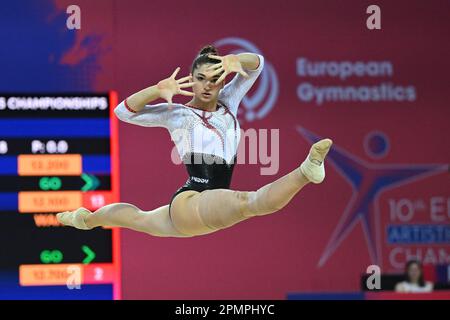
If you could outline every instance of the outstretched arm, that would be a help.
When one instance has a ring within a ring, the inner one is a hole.
[[[136,112],[136,113],[140,111],[144,108],[146,104],[151,102],[160,98],[160,92],[157,86],[158,85],[153,85],[138,92],[133,94],[126,99],[126,104],[128,108],[129,108],[131,112]]]
[[[181,67],[178,67],[169,78],[160,81],[157,85],[151,86],[140,91],[132,95],[126,99],[128,106],[134,111],[138,112],[143,109],[146,104],[151,102],[159,98],[166,100],[170,104],[172,104],[172,97],[177,94],[188,96],[193,96],[193,93],[182,89],[185,88],[192,87],[194,83],[193,82],[187,83],[183,83],[189,80],[190,76],[187,76],[177,80],[175,78],[179,71]]]
[[[225,79],[227,75],[233,73],[237,73],[247,78],[249,77],[248,73],[243,70],[245,69],[253,71],[257,69],[260,63],[260,59],[258,55],[251,53],[242,53],[237,55],[231,54],[227,55],[223,57],[214,55],[209,55],[210,58],[216,59],[222,61],[207,68],[207,72],[211,72],[211,78],[221,73],[221,76],[217,79],[215,83],[216,85]]]
[[[259,55],[251,53],[242,53],[237,55],[238,58],[243,68],[252,71],[257,70],[261,62],[259,56]]]
[[[116,107],[114,111],[117,117],[122,121],[143,126],[152,127],[154,126],[167,127],[169,116],[172,106],[172,97],[177,94],[188,96],[192,96],[193,93],[182,89],[194,86],[192,82],[185,83],[191,78],[187,76],[177,80],[175,78],[180,69],[179,66],[169,78],[162,80],[156,85],[146,88],[132,95],[123,101]],[[162,103],[155,105],[147,105],[147,104],[161,97],[169,103]]]
[[[207,69],[211,74],[212,76],[223,73],[217,82],[224,80],[227,75],[234,72],[237,73],[233,79],[223,87],[219,95],[219,99],[229,107],[231,112],[236,115],[238,107],[241,101],[252,86],[262,71],[264,64],[264,58],[262,55],[251,53],[242,53],[235,55],[231,54],[223,57],[215,56],[210,57],[220,60],[220,63],[211,66]]]

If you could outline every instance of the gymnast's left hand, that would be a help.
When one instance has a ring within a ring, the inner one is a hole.
[[[216,85],[225,79],[228,74],[233,73],[238,73],[245,77],[248,77],[248,74],[244,71],[241,63],[238,56],[233,54],[230,54],[225,56],[209,55],[210,58],[220,60],[220,62],[212,65],[205,70],[211,78],[221,73],[223,74],[220,77],[215,83]]]

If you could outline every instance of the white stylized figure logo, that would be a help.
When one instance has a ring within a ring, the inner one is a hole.
[[[256,90],[252,96],[246,95],[243,99],[242,103],[244,110],[239,108],[239,112],[245,112],[244,119],[249,122],[264,118],[270,111],[273,108],[279,93],[279,82],[274,67],[265,60],[265,66],[260,76]],[[230,54],[237,54],[245,52],[250,52],[263,55],[258,48],[249,41],[235,37],[230,37],[219,40],[213,44],[217,47],[231,47],[234,49],[227,51]]]

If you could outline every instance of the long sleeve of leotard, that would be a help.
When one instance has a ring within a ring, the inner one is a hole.
[[[219,100],[223,102],[230,110],[236,117],[237,111],[240,103],[246,94],[250,89],[260,74],[264,66],[264,56],[257,54],[259,61],[259,65],[257,69],[253,70],[245,69],[249,76],[248,78],[243,76],[238,73],[234,77],[228,84],[226,84],[219,94]]]
[[[150,105],[146,105],[141,111],[136,112],[129,108],[126,103],[126,100],[123,100],[114,110],[115,115],[121,120],[125,122],[141,126],[148,127],[160,127],[169,128],[170,122],[174,117],[173,110],[174,109],[170,110],[167,103],[162,103]]]

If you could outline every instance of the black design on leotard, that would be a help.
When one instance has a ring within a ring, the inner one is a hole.
[[[223,158],[211,154],[193,153],[189,153],[183,158],[183,162],[186,167],[189,177],[185,184],[175,192],[170,202],[170,206],[172,203],[174,198],[179,194],[185,191],[192,190],[200,192],[211,189],[228,189],[230,188],[236,157],[234,157],[231,163],[227,163]]]

